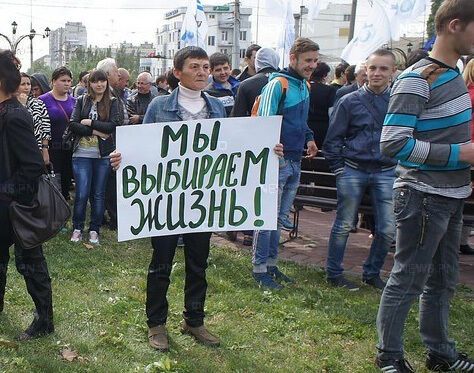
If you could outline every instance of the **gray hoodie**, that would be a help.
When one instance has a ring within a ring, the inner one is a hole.
[[[279,55],[271,48],[262,48],[257,51],[255,59],[255,66],[257,74],[261,70],[269,67],[275,70],[278,70],[278,66],[280,61]]]
[[[49,85],[48,80],[45,74],[41,73],[35,73],[31,75],[31,80],[32,86],[39,85],[41,88],[43,94],[49,92],[51,89]]]

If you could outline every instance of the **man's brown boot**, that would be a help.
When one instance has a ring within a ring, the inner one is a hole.
[[[165,325],[158,325],[160,326],[153,327],[149,329],[148,333],[149,345],[153,348],[162,352],[169,352],[169,343],[168,339],[167,332]]]
[[[183,321],[182,326],[181,332],[192,336],[199,342],[207,346],[216,347],[220,345],[220,339],[209,332],[204,325],[197,327],[192,327],[187,324],[186,321]]]

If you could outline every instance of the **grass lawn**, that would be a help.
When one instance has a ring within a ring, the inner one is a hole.
[[[171,342],[171,352],[165,355],[148,348],[144,307],[145,299],[146,272],[152,251],[148,239],[117,244],[114,233],[103,231],[102,246],[89,249],[82,245],[68,242],[69,234],[59,235],[44,247],[53,283],[53,290],[56,332],[48,337],[24,343],[15,343],[15,337],[28,326],[32,318],[32,303],[26,291],[22,277],[17,273],[12,259],[10,263],[5,309],[0,316],[0,372],[295,372],[377,372],[373,365],[376,339],[375,322],[380,294],[366,287],[355,293],[328,287],[322,271],[287,263],[282,264],[286,272],[297,280],[297,284],[278,292],[261,291],[251,278],[249,253],[221,247],[212,247],[208,271],[207,326],[223,339],[221,347],[213,349],[196,344],[191,337],[180,334],[179,327],[182,317],[184,267],[182,250],[178,250],[169,293],[170,311],[168,326]],[[474,332],[474,291],[464,288],[460,288],[452,306],[451,331],[461,350],[474,354],[472,339]],[[418,313],[413,306],[406,330],[406,347],[409,359],[418,371],[423,372],[424,350],[417,331]],[[67,348],[76,352],[80,356],[71,362],[61,358],[61,351]]]

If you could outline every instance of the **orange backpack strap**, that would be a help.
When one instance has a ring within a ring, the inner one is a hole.
[[[286,97],[286,93],[288,89],[289,86],[288,79],[284,77],[278,77],[274,79],[276,79],[279,81],[282,87],[282,95],[279,102],[277,114],[281,115],[283,108],[284,102]],[[251,116],[258,116],[258,112],[261,101],[261,95],[258,95],[256,98],[251,111]]]

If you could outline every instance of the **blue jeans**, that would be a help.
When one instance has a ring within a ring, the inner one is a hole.
[[[296,194],[298,189],[301,171],[301,161],[295,161],[284,159],[280,159],[279,164],[278,197],[278,215],[277,230],[272,231],[266,230],[258,231],[254,231],[253,255],[252,264],[253,262],[253,271],[257,273],[262,273],[267,272],[267,266],[275,266],[277,261],[281,222],[287,219]]]
[[[396,249],[394,265],[390,277],[382,295],[377,320],[379,359],[398,359],[403,357],[403,329],[411,305],[421,294],[419,306],[419,318],[421,338],[429,351],[450,361],[457,359],[457,354],[454,342],[448,338],[448,325],[450,301],[454,293],[458,278],[458,254],[462,224],[463,200],[450,198],[424,193],[408,187],[394,189],[394,209],[397,225]]]
[[[348,237],[353,225],[362,198],[366,189],[369,188],[375,220],[375,233],[368,257],[363,265],[363,279],[369,279],[379,276],[380,270],[383,265],[386,255],[393,241],[395,229],[392,200],[393,186],[395,178],[394,170],[379,172],[367,172],[346,166],[342,174],[336,178],[337,194],[337,214],[331,232],[328,245],[328,253],[326,271],[328,278],[335,278],[342,275],[343,271],[342,265]]]
[[[72,161],[75,184],[75,196],[73,218],[73,228],[83,231],[84,227],[87,203],[90,196],[91,206],[91,218],[89,230],[99,232],[102,223],[105,207],[105,196],[106,182],[111,169],[109,158],[92,158],[74,157]]]

